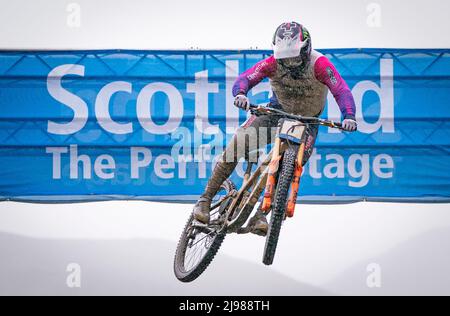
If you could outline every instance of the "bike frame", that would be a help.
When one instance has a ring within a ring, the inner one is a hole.
[[[243,226],[250,216],[264,189],[265,189],[270,169],[270,164],[273,160],[273,157],[281,156],[287,147],[286,142],[277,137],[275,141],[274,146],[266,158],[252,174],[248,167],[244,177],[244,182],[241,188],[233,198],[233,200],[227,212],[226,219],[232,217],[236,211],[240,211],[232,221],[227,221],[226,225],[228,234],[229,233],[237,232]],[[244,229],[245,233],[250,231],[250,229]],[[249,166],[253,165],[249,162]],[[251,188],[250,193],[248,190]]]
[[[220,231],[226,231],[226,233],[250,233],[251,227],[242,227],[247,221],[251,214],[263,191],[268,185],[268,178],[270,174],[278,171],[279,162],[284,152],[288,147],[290,142],[285,136],[281,137],[279,128],[276,135],[274,144],[268,155],[253,173],[252,171],[254,163],[249,162],[244,176],[243,183],[240,189],[231,192],[226,196],[212,205],[211,209],[217,208],[227,199],[231,198],[231,202],[225,214],[225,220],[221,227]],[[341,128],[340,124],[330,121],[314,117],[304,117],[287,113],[281,110],[253,105],[251,105],[252,113],[258,113],[259,115],[274,114],[280,115],[280,119],[285,118],[295,120],[301,125],[316,124],[337,128]],[[301,137],[301,142],[298,143],[297,164],[300,168],[296,170],[300,172],[292,181],[297,180],[296,186],[291,184],[292,188],[295,192],[291,197],[296,200],[298,188],[298,181],[301,174],[301,167],[305,148],[305,139],[304,135],[306,128],[304,128]],[[293,209],[289,209],[290,218],[293,214]]]

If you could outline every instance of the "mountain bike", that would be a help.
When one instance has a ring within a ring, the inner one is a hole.
[[[282,225],[285,219],[293,216],[296,204],[306,140],[305,133],[308,124],[313,124],[342,129],[342,124],[319,118],[294,115],[273,107],[250,105],[250,111],[252,115],[275,115],[279,117],[278,126],[275,141],[270,152],[253,172],[254,163],[248,162],[242,185],[239,190],[230,179],[225,181],[211,203],[210,224],[204,224],[195,220],[192,214],[189,218],[178,243],[174,261],[174,271],[177,278],[183,282],[191,282],[200,276],[212,261],[227,234],[233,233],[242,234],[250,233],[252,226],[250,215],[254,212],[255,206],[265,189],[262,201],[259,206],[261,211],[271,215],[263,255],[263,263],[270,266],[273,262]]]

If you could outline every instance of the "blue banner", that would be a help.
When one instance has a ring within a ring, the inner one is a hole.
[[[0,198],[8,200],[60,202],[117,199],[192,201],[201,193],[211,172],[213,158],[220,153],[236,129],[246,118],[246,114],[234,107],[231,89],[237,75],[258,61],[270,55],[271,51],[133,51],[111,50],[107,51],[0,52]],[[333,202],[368,200],[391,201],[450,201],[450,50],[416,50],[348,49],[321,51],[334,63],[351,88],[356,101],[359,132],[350,134],[321,127],[315,150],[305,170],[301,183],[300,201]],[[252,103],[267,103],[271,92],[267,80],[248,93]],[[340,111],[330,94],[323,117],[340,121]],[[238,166],[234,179],[238,183],[244,169],[244,162]]]

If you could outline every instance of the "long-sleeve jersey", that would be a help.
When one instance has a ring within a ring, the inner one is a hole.
[[[355,119],[355,104],[354,99],[348,85],[328,58],[316,51],[312,51],[311,62],[306,70],[298,79],[291,76],[289,70],[277,63],[273,55],[259,62],[239,76],[233,87],[233,95],[243,94],[247,94],[249,90],[266,78],[269,78],[270,84],[273,91],[273,95],[271,102],[282,107],[289,112],[306,116],[317,116],[321,114],[325,106],[328,90],[332,93],[342,113],[344,118]]]

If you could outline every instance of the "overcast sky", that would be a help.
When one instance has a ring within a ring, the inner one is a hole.
[[[309,27],[316,48],[361,47],[432,48],[450,48],[450,22],[448,16],[450,9],[450,0],[323,0],[319,1],[289,0],[276,1],[234,0],[219,1],[209,0],[60,0],[0,0],[0,48],[7,49],[23,48],[36,49],[80,49],[113,48],[145,49],[222,48],[270,48],[270,41],[275,28],[283,21],[295,20]]]

